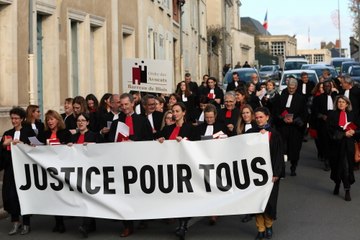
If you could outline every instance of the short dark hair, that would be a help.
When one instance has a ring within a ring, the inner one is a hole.
[[[26,117],[26,111],[22,108],[20,106],[16,106],[14,107],[9,111],[9,115],[13,115],[11,114],[17,115],[21,118],[20,119],[24,120]]]
[[[254,112],[254,113],[258,112],[262,112],[263,113],[267,116],[270,116],[270,112],[268,108],[266,107],[257,107]]]
[[[191,74],[189,73],[185,73],[185,77],[191,77]]]
[[[130,102],[133,103],[134,102],[134,98],[132,94],[128,93],[124,93],[120,95],[120,99],[129,98]]]

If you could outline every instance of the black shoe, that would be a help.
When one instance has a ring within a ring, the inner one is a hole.
[[[175,232],[175,235],[179,237],[180,240],[184,240],[185,239],[185,235],[187,231],[187,228],[182,226],[178,228],[177,228]]]
[[[84,226],[80,226],[79,229],[80,232],[84,238],[88,238],[88,233],[89,233],[85,227]]]
[[[340,184],[336,184],[333,192],[333,195],[338,195],[339,193]]]
[[[265,240],[265,232],[258,232],[257,236],[256,236],[255,240]]]
[[[345,201],[351,201],[350,191],[348,190],[346,190],[345,193]]]
[[[271,239],[273,234],[273,231],[271,226],[270,228],[266,228],[265,235],[266,233],[266,238],[269,239]]]
[[[21,230],[21,224],[20,222],[16,222],[14,223],[13,224],[12,228],[8,233],[8,235],[11,236],[16,234],[20,232]]]
[[[20,233],[21,235],[25,235],[30,233],[31,229],[30,226],[26,225],[24,225]]]
[[[247,214],[240,220],[244,223],[248,222],[252,220],[252,216],[249,214]]]

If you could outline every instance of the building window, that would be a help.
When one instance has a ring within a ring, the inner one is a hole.
[[[315,54],[314,57],[314,63],[323,62],[324,62],[324,55],[320,54]]]
[[[283,42],[272,42],[271,45],[270,54],[274,56],[276,56],[280,55],[280,56],[284,55],[285,51],[285,43]]]
[[[70,35],[70,41],[71,49],[70,47],[71,57],[70,55],[71,61],[71,76],[72,96],[77,96],[79,93],[79,59],[78,38],[78,33],[79,23],[76,21],[71,21],[70,26],[71,30]]]

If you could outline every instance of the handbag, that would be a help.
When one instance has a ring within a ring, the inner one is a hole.
[[[354,160],[356,162],[360,162],[360,142],[355,142],[355,147],[354,145],[355,149]]]

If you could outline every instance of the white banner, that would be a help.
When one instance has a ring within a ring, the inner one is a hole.
[[[241,214],[263,212],[265,208],[272,189],[272,172],[267,134],[254,133],[222,139],[192,142],[184,140],[180,142],[166,141],[162,144],[156,141],[95,144],[66,146],[66,145],[34,147],[22,144],[12,145],[12,153],[16,184],[23,214],[65,215],[117,219],[144,219]]]
[[[126,92],[132,90],[144,92],[169,93],[173,93],[173,67],[172,62],[168,60],[140,59],[123,59],[123,76],[122,80],[123,84],[123,91]]]

